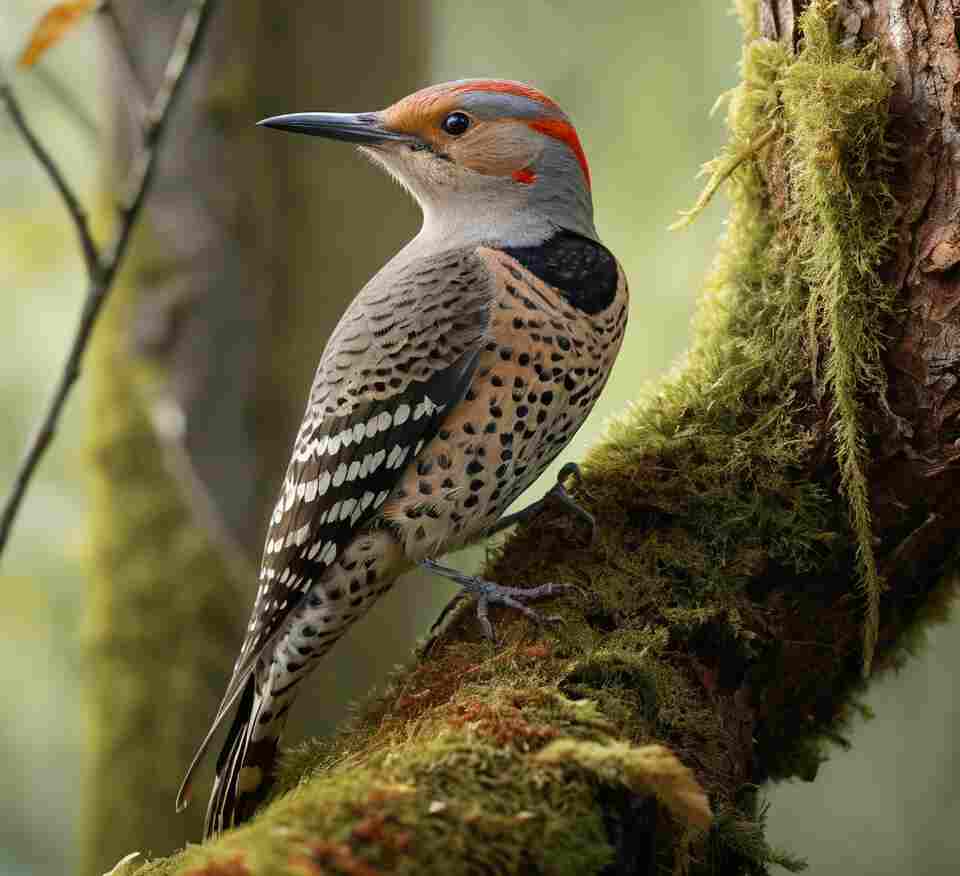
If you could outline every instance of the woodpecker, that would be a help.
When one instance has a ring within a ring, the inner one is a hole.
[[[336,326],[323,352],[268,531],[252,615],[228,687],[178,795],[178,809],[188,803],[191,779],[219,724],[237,706],[218,764],[204,829],[208,838],[249,818],[270,788],[280,735],[299,685],[329,649],[403,573],[419,565],[448,577],[477,598],[479,622],[492,638],[486,607],[499,603],[540,618],[525,602],[561,591],[551,584],[529,589],[507,587],[443,566],[437,558],[537,512],[544,500],[505,518],[503,513],[560,452],[583,422],[601,392],[620,348],[627,318],[628,294],[624,273],[595,230],[588,164],[576,131],[562,109],[538,89],[513,81],[473,78],[427,87],[380,111],[355,114],[310,112],[270,117],[259,125],[352,143],[396,178],[415,198],[424,214],[421,231],[362,288]],[[562,477],[551,492],[592,523],[563,489]]]

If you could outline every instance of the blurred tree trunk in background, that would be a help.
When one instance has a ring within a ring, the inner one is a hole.
[[[232,667],[253,594],[264,520],[272,505],[316,362],[330,329],[357,288],[415,230],[415,211],[388,192],[390,185],[348,150],[262,131],[252,124],[265,115],[309,109],[373,109],[423,84],[429,40],[424,3],[274,7],[247,0],[220,6],[180,104],[127,269],[100,327],[93,352],[92,517],[88,627],[89,760],[83,830],[84,872],[99,875],[132,849],[163,854],[199,838],[210,766],[197,779],[194,805],[181,817],[173,812],[175,793],[192,753],[204,734]],[[118,7],[141,79],[155,87],[185,4],[133,0]],[[117,119],[112,184],[122,179],[132,149],[137,105],[130,72],[115,63],[112,78]],[[314,707],[299,710],[299,720],[332,723],[319,696]],[[385,619],[366,625],[366,642],[382,634]],[[392,206],[371,216],[371,205]]]

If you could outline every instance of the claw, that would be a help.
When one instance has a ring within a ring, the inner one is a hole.
[[[467,575],[428,559],[421,562],[422,567],[451,579],[461,586],[461,591],[446,607],[433,628],[439,625],[455,604],[467,595],[472,594],[477,597],[477,617],[485,638],[496,644],[496,636],[488,615],[490,604],[498,604],[516,610],[535,623],[563,623],[563,618],[558,615],[545,616],[523,603],[528,601],[555,596],[573,589],[580,590],[575,585],[548,583],[531,588],[520,588],[503,586],[476,576]]]
[[[589,525],[591,531],[590,540],[591,545],[595,540],[596,532],[596,522],[593,516],[578,504],[562,484],[567,478],[572,477],[579,483],[582,477],[579,465],[574,462],[564,464],[558,473],[556,484],[540,499],[520,511],[508,515],[502,518],[487,531],[487,537],[491,536],[520,522],[525,522],[539,513],[541,509],[553,499],[557,500],[571,513]]]

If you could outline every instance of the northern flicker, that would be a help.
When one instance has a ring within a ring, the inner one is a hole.
[[[247,819],[270,787],[279,738],[298,686],[321,657],[400,575],[420,564],[455,581],[477,598],[480,622],[491,636],[486,606],[498,602],[538,617],[524,602],[558,592],[551,584],[527,590],[502,586],[443,566],[436,559],[517,520],[502,514],[570,441],[601,393],[624,337],[628,299],[625,275],[595,231],[588,165],[576,131],[560,107],[538,90],[518,82],[474,79],[441,84],[418,91],[382,111],[357,114],[301,113],[268,118],[260,125],[354,143],[407,188],[422,208],[423,228],[357,295],[334,330],[323,353],[268,532],[253,610],[231,681],[178,796],[178,808],[188,801],[191,777],[215,730],[236,704],[236,714],[219,758],[205,828],[208,837]],[[556,492],[577,510],[558,482]]]

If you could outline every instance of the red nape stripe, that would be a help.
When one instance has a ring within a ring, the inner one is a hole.
[[[516,182],[529,185],[536,181],[536,173],[529,168],[523,168],[512,173],[512,177]]]
[[[529,127],[545,135],[564,142],[574,153],[580,165],[585,178],[588,189],[591,189],[591,179],[586,157],[578,136],[573,126],[565,121],[548,119],[528,122]]]
[[[510,94],[530,99],[558,111],[562,111],[554,101],[538,90],[520,83],[506,80],[475,80],[466,83],[454,89],[454,93],[464,93],[472,91],[503,93]]]

